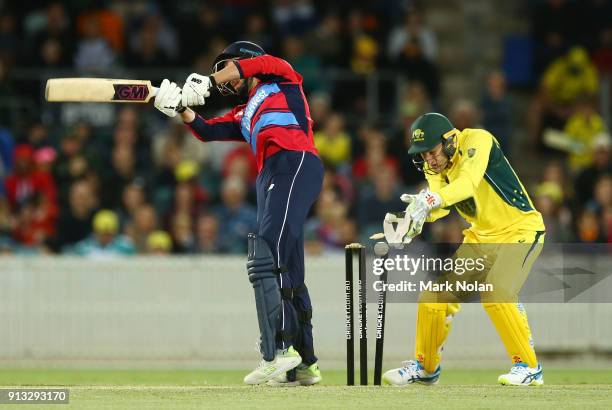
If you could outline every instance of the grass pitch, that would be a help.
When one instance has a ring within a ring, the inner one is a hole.
[[[545,387],[504,387],[494,384],[500,371],[484,370],[445,370],[439,385],[430,387],[415,385],[404,388],[344,386],[346,374],[342,371],[323,371],[324,382],[321,386],[290,388],[275,388],[263,386],[244,386],[241,381],[246,371],[171,371],[53,370],[20,370],[0,370],[0,387],[62,386],[70,389],[70,405],[35,405],[36,409],[50,408],[56,410],[67,407],[81,409],[169,409],[235,408],[296,409],[314,408],[337,409],[360,408],[368,409],[421,408],[431,409],[444,408],[513,408],[562,409],[569,408],[612,409],[612,370],[545,369]],[[22,407],[11,405],[10,409]]]

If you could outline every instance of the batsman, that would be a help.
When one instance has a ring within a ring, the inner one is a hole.
[[[211,75],[190,74],[182,89],[168,80],[163,81],[156,96],[155,107],[172,118],[178,113],[197,138],[203,141],[240,141],[248,143],[256,160],[259,174],[256,181],[258,231],[248,235],[247,273],[254,290],[257,315],[260,332],[260,350],[263,357],[258,367],[243,378],[246,384],[267,384],[283,386],[310,385],[320,382],[321,376],[314,351],[311,319],[312,307],[308,290],[304,282],[304,224],[310,208],[319,195],[323,178],[323,167],[314,144],[309,109],[302,87],[302,77],[285,60],[269,55],[257,44],[246,41],[238,41],[229,45],[214,61]],[[203,105],[215,87],[223,95],[237,95],[245,101],[226,114],[217,118],[205,119],[187,107]]]
[[[407,230],[400,233],[404,243],[421,233],[424,222],[433,222],[448,215],[452,206],[471,226],[463,231],[464,239],[454,256],[474,258],[485,256],[487,263],[481,277],[496,286],[496,291],[489,294],[480,293],[480,300],[497,331],[513,364],[509,372],[498,377],[498,383],[505,385],[543,385],[542,368],[537,359],[525,310],[518,298],[518,294],[542,248],[545,234],[542,216],[535,208],[527,192],[503,153],[499,143],[493,135],[483,129],[456,129],[446,117],[438,113],[427,113],[416,119],[411,126],[411,144],[409,151],[417,168],[425,174],[428,188],[417,194],[403,194],[401,200],[408,204],[404,218],[409,218],[409,222],[394,220]],[[461,299],[454,300],[444,299],[432,292],[422,292],[418,306],[414,359],[402,362],[402,367],[388,371],[382,376],[386,384],[401,386],[417,383],[431,385],[439,380],[442,347],[449,333],[453,316],[459,311]]]

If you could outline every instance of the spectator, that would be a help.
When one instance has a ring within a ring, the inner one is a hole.
[[[181,38],[181,44],[183,57],[184,62],[188,64],[192,63],[191,58],[200,54],[204,50],[211,50],[213,42],[221,35],[227,33],[228,27],[221,22],[220,13],[220,8],[215,5],[202,2],[193,16],[189,16],[186,22],[177,27]],[[211,64],[206,64],[207,69],[210,69]],[[195,37],[199,41],[192,41]],[[225,47],[223,44],[220,51]],[[221,39],[224,44],[225,40]]]
[[[167,150],[172,149],[176,149],[181,160],[185,160],[192,161],[203,166],[208,159],[210,152],[207,147],[207,144],[203,144],[188,132],[183,124],[177,123],[171,125],[167,128],[160,131],[152,138],[153,146],[153,154],[154,164],[159,167],[164,165]],[[172,169],[177,165],[175,164]]]
[[[245,253],[247,243],[246,238],[248,233],[252,232],[256,232],[257,222],[257,213],[253,206],[245,203],[246,188],[244,182],[237,178],[231,178],[224,181],[222,187],[221,196],[222,204],[217,207],[215,212],[220,223],[220,231],[224,233],[221,240],[223,250],[232,253]]]
[[[370,181],[370,185],[364,187],[358,196],[356,212],[358,225],[364,238],[380,231],[382,221],[386,212],[403,210],[406,206],[399,199],[402,192],[397,180],[395,169],[387,165],[382,165],[372,170]]]
[[[19,44],[20,44],[15,17],[12,13],[2,12],[0,15],[0,54],[6,57],[10,62],[15,62],[20,56]]]
[[[33,34],[32,45],[29,55],[34,58],[34,63],[43,64],[50,67],[64,67],[70,65],[72,56],[74,52],[74,39],[70,29],[70,21],[63,4],[60,2],[53,2],[45,8],[44,19],[44,26]]]
[[[599,72],[603,75],[608,75],[612,74],[612,27],[607,27],[599,33],[599,39],[598,44],[592,56],[594,64],[595,64]]]
[[[346,231],[343,232],[343,225],[348,222],[347,216],[348,212],[348,208],[346,203],[338,200],[337,193],[330,189],[323,189],[315,206],[315,217],[306,224],[305,229],[305,238],[308,239],[310,251],[321,252],[328,250],[341,250],[347,243],[342,241],[346,235]]]
[[[133,148],[126,144],[115,146],[112,151],[111,167],[106,174],[102,175],[103,180],[102,182],[104,186],[113,187],[113,189],[107,189],[103,190],[102,203],[104,207],[116,209],[120,204],[121,194],[125,186],[139,176],[136,170],[136,160]]]
[[[344,165],[347,165],[351,158],[351,139],[345,130],[344,118],[339,113],[331,113],[327,119],[322,129],[314,134],[315,145],[324,164],[335,169]]]
[[[257,166],[256,161],[252,154],[251,148],[245,145],[241,145],[227,153],[224,160],[222,174],[224,178],[229,178],[233,176],[237,176],[246,183],[248,187],[254,188],[255,181],[257,176]]]
[[[576,173],[592,164],[593,159],[591,147],[596,136],[605,131],[605,125],[603,119],[600,114],[596,111],[594,101],[590,98],[585,96],[579,99],[574,112],[567,122],[564,130],[568,137],[570,145],[573,149],[569,152],[569,163],[571,171]]]
[[[574,22],[578,13],[574,6],[574,2],[566,0],[546,0],[538,3],[534,10],[531,25],[534,43],[534,63],[537,75],[540,75],[545,68],[554,60],[562,55],[566,50],[569,44],[573,44],[578,36],[577,30],[574,26]]]
[[[321,72],[321,63],[317,56],[309,53],[304,50],[304,44],[300,38],[289,36],[284,39],[283,44],[283,53],[285,58],[293,67],[297,71],[302,73],[303,79],[304,90],[306,94],[319,91],[325,90],[327,86],[324,81],[324,77]]]
[[[13,244],[11,237],[12,226],[14,223],[14,219],[11,214],[6,198],[0,194],[0,254],[6,253],[10,253]]]
[[[77,46],[76,54],[74,58],[75,66],[78,70],[84,73],[94,73],[99,75],[108,71],[114,63],[116,58],[115,52],[111,48],[105,38],[101,35],[99,22],[95,19],[88,19],[83,23],[82,32],[82,37]]]
[[[0,127],[0,181],[4,181],[4,178],[12,171],[13,165],[13,160],[14,142],[13,137],[10,131],[6,128]],[[0,194],[4,192],[4,184],[0,183]]]
[[[302,35],[309,29],[315,25],[316,17],[316,10],[311,0],[303,0],[299,1],[292,1],[278,2],[274,7],[272,13],[274,21],[282,34],[297,35]]]
[[[269,27],[267,19],[265,14],[258,12],[253,12],[246,16],[244,23],[245,31],[239,38],[247,39],[261,46],[265,50],[272,50],[274,46],[273,35],[273,28]],[[294,64],[295,69],[300,72],[297,68]]]
[[[208,254],[217,253],[221,251],[221,240],[219,236],[219,220],[214,214],[203,214],[198,217],[196,228],[196,242],[193,250],[197,253]]]
[[[592,200],[587,204],[587,208],[592,209],[602,214],[606,211],[612,210],[612,175],[602,175],[597,181],[594,188],[594,194]]]
[[[70,190],[68,207],[63,207],[60,212],[54,237],[49,240],[47,244],[51,250],[58,253],[65,250],[88,237],[92,231],[92,224],[93,216],[98,205],[98,200],[90,183],[84,179],[72,183]]]
[[[56,209],[52,209],[50,204],[41,193],[34,193],[18,203],[17,209],[13,212],[15,216],[15,221],[12,227],[12,236],[15,242],[25,247],[35,249],[39,249],[45,242],[49,238],[54,234],[55,230]]]
[[[400,54],[392,61],[395,67],[410,81],[418,81],[424,85],[430,98],[435,101],[438,97],[440,92],[440,81],[437,66],[425,56],[418,39],[410,38],[404,46]]]
[[[597,213],[592,210],[586,209],[580,213],[577,222],[577,236],[576,238],[578,242],[586,243],[605,242],[605,238],[598,220]]]
[[[60,143],[60,149],[53,175],[58,187],[60,206],[65,206],[68,201],[68,192],[73,182],[86,177],[89,169],[89,164],[84,155],[83,150],[83,143],[77,135],[71,133],[64,136]]]
[[[321,23],[316,26],[305,38],[305,46],[307,51],[312,54],[316,54],[319,58],[324,66],[341,66],[348,58],[345,45],[346,40],[342,31],[342,23],[338,15],[334,13],[328,13],[322,19]],[[312,102],[310,106],[312,111]]]
[[[175,170],[176,186],[174,194],[174,208],[173,212],[182,212],[194,217],[198,214],[202,205],[209,200],[209,195],[198,182],[197,179],[199,168],[196,164],[190,161],[181,161]]]
[[[551,161],[545,165],[541,173],[542,177],[540,182],[550,182],[554,184],[562,189],[562,196],[564,200],[572,196],[571,186],[568,182],[568,177],[566,174],[564,164],[558,161]]]
[[[546,238],[547,242],[558,243],[570,242],[572,240],[571,225],[571,216],[568,209],[563,204],[563,191],[561,187],[554,183],[550,182],[544,182],[537,186],[535,190],[534,203],[536,208],[542,215],[546,229]]]
[[[331,109],[331,98],[329,93],[323,92],[316,93],[312,93],[308,98],[311,117],[313,121],[313,132],[317,132],[321,130],[327,119],[332,112]]]
[[[461,131],[467,128],[480,128],[478,124],[479,120],[480,114],[474,103],[468,99],[457,99],[451,108],[450,119],[455,127]]]
[[[130,238],[138,253],[145,253],[147,249],[147,241],[150,234],[157,229],[158,225],[157,214],[154,208],[148,204],[143,204],[135,210],[134,217],[132,221],[125,226],[124,233]]]
[[[555,104],[572,104],[579,96],[586,95],[594,95],[598,87],[598,74],[596,68],[590,59],[586,50],[580,47],[573,47],[566,55],[555,60],[546,70],[543,76],[542,83],[544,89],[546,93]]]
[[[359,135],[366,147],[364,155],[358,158],[353,162],[352,171],[353,177],[358,180],[363,180],[368,178],[373,181],[377,169],[384,166],[390,168],[392,172],[396,175],[398,174],[398,166],[397,159],[392,156],[387,154],[386,149],[386,140],[384,134],[370,125],[365,125],[360,130]]]
[[[161,67],[169,65],[171,59],[163,49],[158,41],[158,34],[159,26],[150,20],[148,24],[144,24],[138,32],[131,44],[130,50],[126,57],[126,65],[129,67]]]
[[[9,175],[5,181],[5,186],[8,202],[12,210],[16,210],[21,204],[28,201],[36,196],[41,196],[38,200],[46,203],[50,206],[46,209],[55,216],[57,208],[55,183],[49,175],[37,172],[34,166],[34,152],[31,146],[23,144],[15,147],[14,154],[14,172]]]
[[[482,112],[482,116],[483,128],[492,133],[500,143],[507,157],[511,157],[512,146],[511,142],[512,132],[512,110],[511,101],[507,93],[505,77],[501,71],[496,70],[490,73],[487,77],[486,89],[482,98],[480,108]]]
[[[375,72],[377,68],[378,57],[379,53],[379,46],[376,40],[372,36],[365,34],[361,34],[353,39],[353,53],[351,57],[351,69],[355,74],[367,76]]]
[[[117,215],[113,212],[109,210],[101,210],[94,215],[93,222],[93,234],[87,238],[77,243],[71,250],[72,253],[82,256],[94,258],[106,258],[120,256],[134,255],[136,251],[129,237],[123,235],[119,233],[119,221]]]
[[[132,181],[124,187],[121,196],[121,205],[117,211],[120,222],[120,226],[124,226],[132,224],[136,213],[139,208],[147,204],[145,188],[141,180],[136,179]]]
[[[610,159],[611,150],[611,142],[610,135],[606,133],[601,133],[593,140],[593,164],[580,172],[575,180],[574,186],[576,209],[582,209],[585,203],[593,197],[594,189],[596,182],[601,177],[606,174],[612,175],[612,163]]]
[[[171,237],[167,232],[160,230],[156,230],[148,235],[146,243],[146,253],[150,255],[169,255],[171,252],[173,246]]]
[[[392,30],[388,40],[388,55],[390,60],[394,60],[399,56],[410,41],[417,40],[425,58],[431,61],[437,60],[437,41],[434,32],[429,28],[423,24],[423,19],[422,15],[419,11],[412,9],[405,14],[403,25]]]
[[[172,217],[170,224],[172,238],[173,240],[173,253],[183,254],[185,253],[192,252],[195,240],[193,232],[192,216],[184,212],[175,212]]]
[[[97,27],[96,31],[100,36],[112,49],[115,53],[121,53],[125,47],[124,33],[123,26],[123,22],[120,15],[114,12],[112,8],[92,8],[80,14],[77,18],[77,31],[82,35],[88,36],[93,26]]]

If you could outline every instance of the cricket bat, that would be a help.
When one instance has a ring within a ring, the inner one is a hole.
[[[91,102],[114,103],[147,103],[156,95],[158,88],[152,86],[151,82],[147,80],[92,78],[53,78],[47,80],[45,92],[45,99],[50,102]]]

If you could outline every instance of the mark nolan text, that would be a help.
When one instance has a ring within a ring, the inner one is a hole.
[[[459,281],[451,282],[447,281],[443,282],[427,281],[420,282],[418,283],[406,281],[401,281],[398,283],[385,283],[382,281],[374,281],[373,286],[375,291],[404,292],[426,291],[439,292],[453,292],[457,291],[476,292],[492,292],[494,289],[493,284],[487,283],[483,283],[476,281]]]

